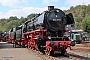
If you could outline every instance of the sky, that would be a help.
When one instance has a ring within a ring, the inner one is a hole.
[[[84,3],[86,5],[90,4],[90,0],[0,0],[0,19],[3,18],[9,18],[11,16],[17,16],[19,18],[23,16],[23,17],[27,17],[29,14],[34,13],[40,13],[46,10],[47,10],[47,6],[55,6],[55,8],[60,8],[62,10],[66,10],[70,8],[70,6],[82,5]]]

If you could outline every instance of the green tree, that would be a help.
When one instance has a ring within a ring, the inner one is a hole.
[[[71,5],[70,10],[74,10],[74,7],[72,6]]]
[[[0,30],[0,33],[2,33],[2,30]]]
[[[4,18],[2,19],[0,19],[2,21],[7,20]]]
[[[83,19],[83,21],[82,21],[82,28],[84,31],[86,31],[86,32],[88,31],[88,35],[90,35],[90,16],[88,16]],[[87,26],[88,26],[88,27]],[[87,28],[86,27],[87,27]]]
[[[31,14],[27,16],[27,19],[31,19],[31,18],[35,17],[36,14]]]
[[[82,17],[85,17],[86,11],[87,10],[83,9],[80,11]]]
[[[11,16],[10,18],[9,16],[9,20],[17,20],[19,19],[15,16]]]

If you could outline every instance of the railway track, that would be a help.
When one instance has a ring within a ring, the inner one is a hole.
[[[67,50],[69,51],[64,55],[63,56],[58,52],[54,52],[56,53],[52,56],[49,56],[44,54],[39,51],[34,50],[30,49],[28,50],[33,53],[36,57],[38,57],[42,60],[90,60],[90,58],[83,56],[80,55],[75,52]],[[14,47],[9,44],[5,44],[8,45],[8,48],[10,48],[9,46],[12,46],[10,47],[12,48]],[[2,46],[6,48],[7,48],[5,45]],[[2,43],[4,44],[6,43]],[[77,47],[77,46],[76,45],[76,47]],[[79,47],[78,46],[78,48],[79,48]]]
[[[35,50],[31,50],[29,51],[33,51],[34,54],[38,57],[39,57],[44,60],[90,60],[90,58],[78,55],[79,54],[75,54],[71,52],[66,53],[68,54],[62,55],[59,53],[58,52],[56,53],[52,56],[48,56],[40,52]]]

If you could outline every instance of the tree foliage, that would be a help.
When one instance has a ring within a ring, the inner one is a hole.
[[[34,18],[36,14],[31,14],[27,16],[27,19],[31,19],[33,16]]]
[[[15,16],[11,16],[10,18],[9,16],[9,20],[17,20],[19,19]]]
[[[31,14],[27,16],[27,18],[22,17],[20,18],[15,17],[17,16],[12,16],[7,19],[3,18],[5,19],[0,19],[0,32],[8,31],[9,30],[14,27],[19,26],[24,23],[25,23],[25,20],[26,22],[29,18],[29,20],[35,16],[35,14]]]
[[[88,33],[86,34],[90,36],[90,16],[88,16],[84,18],[82,22],[82,29],[86,32]]]
[[[82,22],[82,28],[85,32],[86,31],[90,32],[90,16],[88,16],[84,18]],[[87,27],[87,28],[86,29],[86,27]]]

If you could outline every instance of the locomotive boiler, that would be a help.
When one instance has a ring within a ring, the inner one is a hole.
[[[66,15],[65,14],[62,10],[54,8],[54,6],[48,6],[48,11],[44,11],[43,13],[36,15],[34,18],[30,19],[32,20],[27,23],[30,29],[36,29],[34,30],[38,29],[43,28],[47,29],[51,31],[55,31],[64,30],[65,29],[65,25],[74,24],[74,20],[72,14],[70,13]]]

